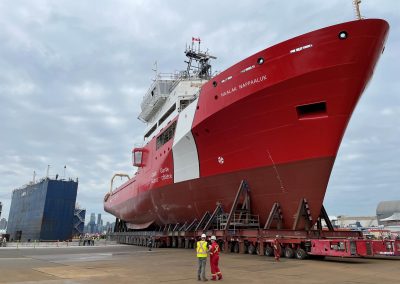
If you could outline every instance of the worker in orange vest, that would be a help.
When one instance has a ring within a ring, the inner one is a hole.
[[[273,243],[273,247],[275,259],[278,263],[280,261],[281,249],[281,247],[278,239],[279,237],[279,235],[277,235]]]
[[[201,240],[197,242],[197,246],[196,249],[198,261],[198,280],[207,281],[209,281],[208,280],[205,275],[205,270],[208,253],[208,244],[206,241],[206,236],[207,235],[203,234],[201,236]]]
[[[219,256],[220,248],[217,242],[216,243],[216,238],[215,236],[211,236],[211,244],[209,247],[210,258],[210,262],[212,278],[213,281],[217,280],[217,276],[219,281],[220,280],[222,279],[222,273],[221,273],[218,265],[219,261]]]

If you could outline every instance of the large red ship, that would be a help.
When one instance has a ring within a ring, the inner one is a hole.
[[[210,59],[216,59],[193,44],[186,49],[188,69],[167,77],[159,74],[144,97],[139,118],[148,125],[145,135],[145,145],[132,151],[137,172],[126,182],[106,195],[104,205],[106,211],[125,221],[129,228],[145,228],[153,224],[161,225],[183,223],[201,219],[205,212],[212,212],[218,203],[224,208],[231,208],[240,182],[245,179],[250,189],[252,213],[258,215],[261,223],[265,222],[273,204],[279,203],[282,210],[282,229],[292,229],[301,200],[306,200],[311,219],[316,221],[319,216],[331,172],[341,140],[352,113],[372,74],[375,66],[383,50],[389,26],[386,21],[378,19],[365,19],[343,23],[317,30],[291,39],[265,49],[243,60],[215,76],[211,72]]]

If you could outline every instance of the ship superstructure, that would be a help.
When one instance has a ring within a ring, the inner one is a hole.
[[[185,52],[187,59],[187,69],[177,73],[159,73],[155,69],[156,75],[150,87],[146,93],[141,104],[141,112],[138,117],[141,121],[146,122],[148,126],[145,132],[144,141],[147,142],[152,139],[159,129],[165,126],[169,117],[174,117],[195,100],[198,96],[201,88],[211,77],[212,72],[211,69],[210,59],[216,59],[216,57],[211,55],[206,52],[200,50],[200,39],[193,38],[191,46],[187,46]],[[194,44],[195,40],[199,42],[197,48]]]

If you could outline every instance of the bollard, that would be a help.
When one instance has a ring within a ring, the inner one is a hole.
[[[57,247],[59,247],[59,240],[57,240]]]
[[[19,247],[19,240],[17,240],[17,250]]]
[[[34,240],[34,248],[36,248],[36,240]]]

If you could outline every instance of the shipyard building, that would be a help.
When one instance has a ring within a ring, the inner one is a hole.
[[[7,230],[11,240],[31,241],[38,240],[66,240],[71,239],[73,230],[73,221],[78,185],[78,181],[68,180],[62,180],[46,178],[37,183],[33,183],[13,191],[8,223]]]

